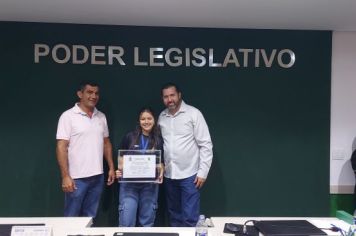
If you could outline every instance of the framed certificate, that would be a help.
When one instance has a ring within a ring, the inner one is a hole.
[[[119,178],[118,182],[134,182],[138,183],[149,182],[154,182],[158,183],[161,170],[161,150],[118,150],[118,169],[121,171],[122,177]]]

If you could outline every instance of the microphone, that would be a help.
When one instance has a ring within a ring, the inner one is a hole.
[[[248,223],[253,222],[251,223],[255,224],[255,220],[248,220],[243,224],[243,228],[242,231],[243,235],[248,235],[247,226]]]

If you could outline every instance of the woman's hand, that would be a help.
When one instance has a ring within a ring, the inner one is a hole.
[[[158,180],[158,183],[161,184],[163,183],[163,179],[164,169],[164,165],[162,162],[160,165],[160,172]]]
[[[116,178],[121,178],[122,176],[122,171],[120,170],[116,170],[115,173]]]

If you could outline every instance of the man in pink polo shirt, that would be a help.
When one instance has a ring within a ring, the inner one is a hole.
[[[112,146],[110,141],[107,123],[105,115],[96,109],[96,105],[99,99],[99,85],[93,82],[83,82],[77,92],[80,101],[74,105],[74,107],[64,112],[59,119],[56,138],[57,140],[57,158],[62,178],[62,189],[65,194],[64,216],[88,216],[95,217],[96,215],[99,203],[104,184],[103,165],[103,155],[109,167],[107,185],[111,185],[114,181],[115,177],[114,166],[112,156]]]

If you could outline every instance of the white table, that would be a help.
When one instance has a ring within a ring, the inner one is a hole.
[[[223,233],[225,223],[229,223],[242,224],[249,220],[306,220],[313,224],[319,228],[330,228],[332,224],[346,231],[348,230],[350,225],[343,221],[336,218],[330,217],[212,217],[211,220],[214,226],[210,232],[214,236],[232,236],[232,234],[227,234]],[[329,235],[340,235],[340,232],[333,232],[329,230],[323,230]]]
[[[94,227],[92,228],[61,228],[63,229],[57,231],[53,236],[57,236],[78,235],[99,235],[112,236],[116,232],[162,232],[179,233],[179,236],[194,236],[195,234],[195,228],[193,227]]]
[[[59,227],[67,226],[78,227],[90,227],[92,224],[92,218],[90,217],[4,217],[0,217],[0,224],[24,224],[43,223],[47,225]]]
[[[90,228],[93,220],[89,217],[30,217],[28,218],[0,218],[0,223],[5,224],[37,223],[44,223],[49,226],[52,226],[53,232],[53,236],[82,235],[99,235],[112,236],[116,232],[166,232],[179,233],[179,236],[195,236],[195,227],[151,227],[147,228],[139,227],[100,227]],[[234,236],[231,234],[227,234],[223,233],[225,223],[243,224],[248,220],[307,220],[313,224],[320,228],[330,228],[332,223],[333,224],[345,230],[348,230],[349,224],[336,218],[329,217],[325,218],[313,217],[212,217],[211,220],[215,227],[209,228],[209,236]],[[329,231],[331,230],[323,230],[329,235],[340,235],[340,233]]]
[[[53,232],[52,230],[54,236],[57,235],[57,231],[62,229],[63,228],[73,227],[82,228],[90,227],[92,224],[92,218],[90,217],[7,217],[5,218],[0,218],[0,224],[44,224],[48,226],[52,227]]]

